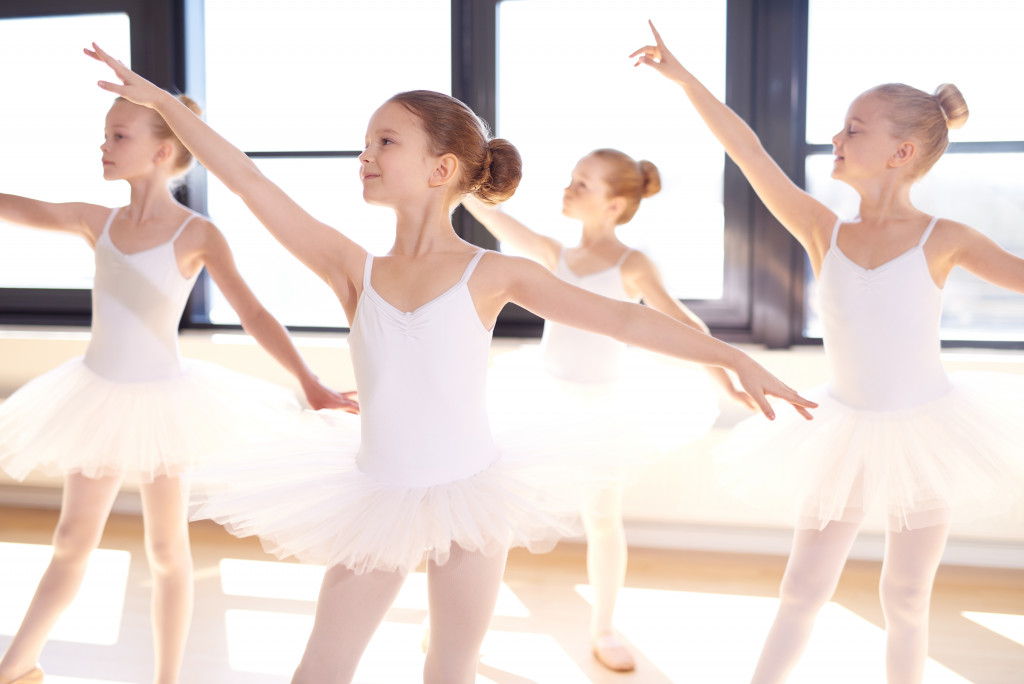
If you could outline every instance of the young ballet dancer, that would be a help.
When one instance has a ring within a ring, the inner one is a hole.
[[[921,681],[926,660],[930,594],[953,514],[985,515],[1020,501],[1024,476],[1019,450],[1024,431],[1019,406],[1024,384],[1016,378],[992,374],[947,376],[941,364],[939,333],[942,286],[956,265],[1001,287],[1024,293],[1024,262],[965,224],[928,215],[911,204],[910,189],[946,151],[949,128],[960,128],[969,113],[959,89],[946,83],[932,95],[902,84],[883,84],[861,94],[850,104],[842,130],[835,135],[833,177],[851,186],[860,196],[859,214],[846,222],[791,182],[770,158],[751,129],[680,64],[654,30],[655,45],[641,48],[632,55],[678,84],[769,209],[806,249],[818,283],[830,380],[812,430],[780,420],[767,431],[742,423],[720,458],[723,474],[741,496],[795,502],[799,504],[797,529],[781,588],[781,602],[752,679],[759,683],[784,681],[803,653],[817,613],[830,598],[866,511],[876,502],[888,519],[880,595],[885,618],[887,682],[909,684]]]
[[[198,514],[222,522],[236,535],[258,534],[269,551],[327,565],[311,634],[293,683],[351,682],[360,657],[408,574],[427,552],[431,639],[423,668],[425,682],[473,682],[480,648],[496,601],[508,547],[550,545],[576,510],[575,502],[563,501],[539,488],[541,476],[552,474],[523,455],[500,450],[492,438],[486,413],[485,382],[492,326],[501,308],[511,300],[543,316],[609,335],[667,354],[733,370],[763,412],[774,415],[765,395],[781,396],[807,418],[812,406],[737,349],[657,312],[635,304],[609,300],[571,286],[532,261],[487,252],[457,237],[450,214],[467,193],[491,203],[509,198],[520,181],[519,154],[507,140],[489,140],[485,126],[467,106],[449,96],[428,91],[401,92],[384,103],[370,119],[359,169],[365,201],[395,210],[396,240],[386,257],[373,257],[339,231],[315,220],[259,171],[254,163],[173,98],[95,47],[87,53],[109,64],[121,83],[100,82],[100,86],[159,112],[199,161],[245,201],[269,232],[331,287],[352,324],[349,340],[361,403],[360,430],[341,424],[328,434],[281,444],[281,460],[234,470],[207,494]]]
[[[189,168],[192,156],[153,110],[118,98],[106,116],[101,148],[104,179],[126,181],[132,189],[128,206],[114,209],[87,203],[52,203],[0,193],[0,218],[16,224],[79,235],[94,248],[96,265],[90,342],[85,354],[29,382],[0,405],[0,467],[19,481],[33,470],[65,476],[62,507],[53,542],[53,556],[18,630],[0,662],[0,684],[40,683],[44,676],[37,663],[51,629],[79,590],[90,554],[98,544],[116,494],[125,479],[139,482],[147,556],[153,577],[154,683],[178,683],[193,597],[185,491],[178,477],[213,451],[239,441],[285,433],[297,419],[300,408],[291,391],[211,364],[180,358],[176,331],[186,300],[201,268],[205,266],[252,336],[298,380],[311,407],[357,410],[357,403],[324,387],[303,361],[284,328],[255,298],[236,270],[228,244],[213,224],[175,201],[169,184]],[[183,107],[197,108],[193,101],[183,98]]]
[[[511,414],[524,430],[546,416],[558,416],[566,429],[544,428],[545,441],[559,441],[560,450],[598,464],[609,461],[620,466],[616,479],[583,487],[581,511],[587,538],[587,570],[594,597],[590,628],[592,649],[597,660],[612,671],[634,671],[636,658],[613,630],[613,611],[626,574],[627,550],[621,510],[624,467],[642,464],[668,446],[676,448],[705,435],[718,415],[717,392],[706,375],[697,369],[645,364],[617,340],[550,321],[545,326],[539,356],[532,349],[503,355],[492,373],[493,413]],[[562,214],[582,223],[580,243],[572,248],[532,230],[508,214],[467,195],[462,203],[498,240],[546,267],[564,281],[613,299],[642,302],[690,327],[708,333],[706,325],[665,289],[658,269],[646,255],[623,244],[615,231],[633,218],[642,200],[660,191],[660,175],[654,163],[635,160],[619,150],[598,149],[579,160],[564,191]],[[706,368],[726,393],[750,408],[757,407],[720,366]]]

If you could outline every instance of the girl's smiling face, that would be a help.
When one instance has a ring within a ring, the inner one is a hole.
[[[855,99],[848,109],[844,127],[832,140],[835,158],[832,173],[833,178],[846,181],[877,177],[891,167],[889,163],[903,142],[891,133],[892,125],[887,116],[884,104],[878,96],[867,93]]]
[[[434,158],[430,148],[430,142],[417,116],[400,103],[387,102],[373,114],[367,128],[364,151],[359,155],[360,165],[360,178],[363,184],[363,198],[367,203],[384,206],[393,206],[404,200],[426,192]]]

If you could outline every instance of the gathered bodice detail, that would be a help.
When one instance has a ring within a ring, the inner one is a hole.
[[[838,246],[837,239],[842,224],[838,220],[833,229],[830,247],[824,258],[819,279],[824,345],[830,369],[830,390],[836,398],[854,408],[880,411],[907,408],[928,402],[949,390],[950,384],[940,360],[940,324],[943,292],[932,279],[923,248],[938,220],[933,217],[916,246],[876,268],[866,269],[849,259]]]
[[[467,284],[484,251],[480,251],[471,259],[459,281],[442,294],[410,312],[398,310],[374,290],[371,281],[373,257],[368,254],[364,270],[363,287],[351,327],[349,342],[359,394],[362,440],[358,456],[359,470],[390,484],[426,487],[472,475],[488,467],[499,455],[491,434],[486,408],[486,381],[491,333],[480,320]]]

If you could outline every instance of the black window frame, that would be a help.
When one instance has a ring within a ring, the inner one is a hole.
[[[132,66],[142,75],[165,88],[180,90],[184,84],[184,66],[183,53],[178,47],[182,34],[182,4],[178,2],[152,2],[147,0],[34,0],[30,2],[6,2],[0,5],[0,19],[33,18],[109,13],[125,13],[129,18]],[[91,319],[91,294],[90,290],[68,289],[0,288],[0,324],[15,325],[53,325],[88,326]],[[187,187],[180,189],[179,199],[188,204]]]
[[[796,344],[820,344],[820,340],[803,337],[804,311],[805,255],[799,245],[760,202],[736,166],[727,159],[724,172],[725,264],[724,296],[721,300],[685,302],[709,324],[715,335],[732,342],[764,344],[767,348],[784,348]],[[726,101],[759,135],[769,153],[796,184],[803,186],[806,156],[821,153],[820,145],[808,145],[805,132],[808,30],[808,0],[729,0],[727,14]],[[0,18],[126,11],[131,19],[132,63],[141,73],[165,88],[192,93],[202,101],[204,94],[203,0],[38,0],[33,3],[0,4]],[[497,5],[515,0],[451,0],[452,93],[492,123],[496,116]],[[90,314],[88,290],[0,290],[0,323],[86,325]],[[208,277],[200,276],[183,318],[182,327],[232,329],[239,326],[210,324],[208,313]],[[511,305],[501,316],[495,331],[497,335],[530,336],[539,334],[542,322],[531,314]],[[494,239],[471,217],[459,208],[452,219],[458,234],[483,247],[496,247]],[[200,168],[189,176],[180,191],[182,200],[197,211],[206,211],[206,178]],[[360,150],[276,151],[251,150],[253,158],[348,158],[358,156]],[[1024,143],[960,143],[949,151],[1021,151]],[[962,345],[1000,347],[998,343],[965,341]],[[294,327],[296,331],[323,329]]]

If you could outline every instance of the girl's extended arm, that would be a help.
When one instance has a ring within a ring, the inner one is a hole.
[[[655,264],[642,252],[633,252],[624,265],[624,276],[631,287],[626,288],[638,292],[646,305],[688,326],[705,334],[710,334],[708,327],[703,321],[668,292]],[[751,397],[741,389],[736,387],[731,376],[721,366],[705,366],[708,372],[730,398],[752,409],[756,409],[757,405]]]
[[[462,202],[463,207],[475,218],[499,241],[507,244],[517,252],[535,260],[552,270],[556,267],[562,245],[555,239],[535,232],[514,218],[505,213],[495,206],[488,206],[471,195],[467,195]]]
[[[982,233],[964,224],[950,222],[949,226],[935,237],[953,244],[953,248],[950,252],[952,256],[948,268],[959,266],[990,283],[1009,290],[1024,293],[1024,259],[1007,251]]]
[[[104,221],[110,213],[110,209],[102,206],[80,202],[62,203],[52,203],[14,195],[0,193],[0,220],[32,228],[60,231],[80,235],[94,245]]]
[[[227,242],[221,233],[210,222],[204,221],[191,229],[194,235],[198,234],[199,247],[195,259],[205,265],[210,275],[240,319],[243,329],[253,337],[265,350],[299,381],[310,407],[315,410],[324,408],[341,409],[351,413],[358,413],[358,403],[350,398],[354,393],[337,393],[321,384],[317,377],[304,361],[286,330],[280,323],[256,298],[239,273]]]
[[[86,54],[107,64],[122,83],[98,82],[101,88],[115,93],[135,103],[155,109],[200,163],[223,182],[230,190],[241,198],[260,221],[281,243],[315,273],[331,286],[347,310],[354,302],[355,292],[350,284],[360,282],[366,253],[361,247],[331,227],[313,218],[283,191],[261,173],[255,164],[240,150],[227,141],[169,93],[142,78],[93,44],[93,50],[85,50]]]
[[[806,408],[814,408],[816,404],[800,396],[741,351],[702,332],[648,307],[606,298],[568,284],[534,262],[510,257],[499,257],[487,269],[493,279],[491,284],[500,294],[496,298],[506,298],[546,319],[619,339],[627,343],[681,359],[728,369],[735,373],[744,389],[771,420],[775,415],[766,397],[777,396],[792,404],[797,411],[807,419],[812,418]]]
[[[743,173],[761,199],[772,213],[801,243],[814,259],[827,250],[830,231],[835,221],[835,215],[826,207],[794,184],[767,153],[756,135],[737,114],[713,95],[690,72],[686,70],[667,48],[652,23],[651,28],[656,42],[654,46],[648,45],[634,52],[630,57],[638,57],[636,64],[646,64],[681,86],[697,112]]]

